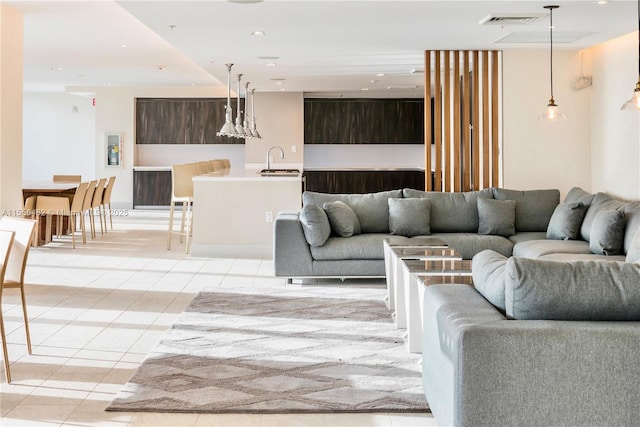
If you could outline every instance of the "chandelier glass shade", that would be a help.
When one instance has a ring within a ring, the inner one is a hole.
[[[254,88],[251,93],[252,97],[251,107],[252,111],[251,128],[249,125],[249,120],[246,110],[243,118],[241,107],[241,84],[242,74],[237,74],[237,113],[234,125],[233,120],[233,114],[231,100],[231,71],[233,64],[226,64],[228,77],[227,82],[228,91],[227,102],[225,109],[225,122],[221,128],[216,134],[218,136],[224,136],[236,138],[261,138],[255,127],[255,113],[253,105],[253,93],[255,90]],[[247,109],[249,94],[248,87],[250,83],[246,83],[245,88],[245,110]]]
[[[538,119],[551,122],[556,122],[565,121],[567,118],[563,113],[559,111],[558,106],[555,102],[553,92],[553,10],[560,7],[556,5],[549,5],[543,7],[549,10],[550,22],[550,93],[550,98],[546,110]]]

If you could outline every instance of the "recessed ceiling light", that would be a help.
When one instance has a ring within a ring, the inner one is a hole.
[[[269,62],[265,64],[266,66],[273,67],[274,67],[278,65],[274,62]]]
[[[285,83],[282,81],[277,81],[276,84],[278,85],[282,85]]]
[[[378,82],[378,80],[372,79],[374,80],[370,80],[370,83],[374,84]]]
[[[258,3],[264,1],[262,0],[226,0],[231,3],[244,4]]]
[[[252,31],[251,30],[250,35],[255,36],[265,36],[265,32],[263,31]]]
[[[367,87],[360,89],[363,91],[369,91],[369,88],[365,88]]]
[[[284,91],[287,89],[283,87],[284,88],[280,88],[280,91]]]
[[[259,56],[258,59],[263,60],[276,60],[280,58],[277,56]]]
[[[122,48],[126,48],[129,47],[125,44],[121,44],[120,48],[121,47]]]
[[[378,73],[377,72],[376,77],[383,77],[386,75],[383,73]]]

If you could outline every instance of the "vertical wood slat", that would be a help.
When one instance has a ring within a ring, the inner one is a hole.
[[[425,51],[425,70],[430,70],[434,65],[434,77],[425,74],[425,122],[425,141],[434,142],[433,154],[429,146],[426,147],[425,165],[434,164],[434,185],[427,175],[425,189],[433,191],[460,191],[477,190],[499,184],[500,100],[500,57],[498,51]],[[433,108],[429,100],[432,96],[434,100]]]
[[[482,54],[483,69],[482,74],[482,90],[484,95],[482,100],[483,110],[483,187],[490,187],[491,165],[491,146],[489,137],[490,135],[490,124],[489,91],[489,51],[483,51]]]
[[[491,98],[492,110],[491,114],[492,118],[492,185],[495,186],[499,186],[499,144],[498,131],[499,121],[498,112],[499,108],[498,101],[499,92],[498,88],[499,82],[499,76],[498,51],[492,51],[492,73],[491,71],[492,79],[492,94]]]
[[[426,191],[433,191],[431,169],[432,159],[431,144],[434,142],[432,137],[431,102],[431,51],[426,50],[425,53],[425,69],[424,100],[424,109],[425,149],[425,187]]]
[[[458,166],[462,168],[461,173],[463,177],[463,181],[462,185],[463,191],[470,191],[470,177],[472,172],[471,168],[470,131],[471,118],[470,114],[471,108],[471,94],[470,81],[469,58],[469,51],[464,51],[462,56],[463,60],[463,93],[464,101],[462,106],[463,124],[463,140],[462,161]]]
[[[442,191],[442,128],[442,118],[441,67],[440,51],[436,51],[435,58],[435,80],[434,85],[435,89],[434,116],[434,128],[435,150],[436,161],[435,164],[435,180],[434,191]]]
[[[450,104],[448,104],[444,109],[444,164],[448,166],[443,175],[444,177],[443,190],[449,192],[451,191],[451,142],[451,111]],[[451,75],[450,52],[445,50],[444,55],[444,99],[449,100],[451,96]]]
[[[461,136],[460,97],[460,58],[459,51],[454,51],[454,72],[453,76],[454,80],[453,101],[452,103],[454,112],[453,121],[454,130],[453,147],[453,163],[452,168],[454,176],[454,191],[458,192],[461,191],[460,167],[455,165],[461,165],[460,147],[461,149]]]
[[[479,58],[478,51],[473,51],[472,57],[473,69],[473,98],[472,135],[472,167],[473,171],[472,188],[474,190],[478,190],[481,188],[480,177],[480,159],[481,157],[479,149],[479,130],[480,132],[479,119],[480,116],[479,111],[480,98],[479,81]]]

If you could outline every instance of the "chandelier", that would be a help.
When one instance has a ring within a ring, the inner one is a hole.
[[[246,95],[245,106],[247,110],[249,103],[249,94],[251,94],[251,119],[249,123],[248,112],[245,112],[243,121],[242,114],[240,97],[242,74],[237,74],[237,111],[235,125],[232,120],[233,115],[231,101],[231,71],[233,64],[226,64],[228,77],[227,82],[228,91],[227,102],[225,109],[225,122],[218,133],[217,131],[216,136],[224,136],[238,138],[251,138],[260,139],[261,137],[256,128],[254,101],[254,95],[255,89],[249,92],[249,83],[245,83],[245,91]]]

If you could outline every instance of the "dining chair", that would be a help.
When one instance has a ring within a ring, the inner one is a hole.
[[[104,211],[105,225],[105,233],[107,229],[106,225],[106,221],[107,213],[109,214],[109,218],[111,229],[113,229],[111,206],[110,205],[111,196],[113,188],[116,178],[116,176],[111,176],[108,181],[105,189],[103,194],[101,207]]]
[[[84,232],[85,228],[83,215],[83,203],[89,183],[81,183],[77,188],[72,200],[70,202],[68,197],[62,196],[37,196],[36,205],[36,209],[37,215],[46,215],[46,221],[45,242],[48,243],[52,234],[51,228],[52,218],[53,214],[57,216],[56,229],[56,236],[60,237],[62,233],[63,217],[68,216],[68,229],[72,238],[72,246],[75,250],[75,235],[77,218],[80,217],[80,226],[84,237]],[[39,235],[39,221],[37,221],[35,227],[35,238],[37,239]]]
[[[81,182],[81,175],[53,175],[53,182],[73,182],[77,183]]]
[[[167,245],[167,249],[171,250],[171,240],[173,232],[173,223],[175,203],[182,203],[182,209],[181,225],[179,233],[180,237],[180,243],[185,237],[185,252],[189,254],[189,238],[191,234],[192,219],[191,206],[193,202],[193,184],[192,177],[198,175],[198,169],[197,164],[176,164],[172,165],[172,191],[170,207],[169,226]]]
[[[100,209],[107,179],[102,177],[98,182],[95,189],[92,199],[91,208],[91,216],[90,216],[92,224],[91,225],[93,231],[95,235],[95,221],[96,209],[99,217],[101,232],[101,234],[104,234],[104,229],[106,226],[106,221],[104,228],[103,225],[102,209]]]
[[[0,218],[0,231],[10,231],[14,232],[14,238],[13,243],[6,266],[5,271],[4,281],[2,285],[3,289],[19,289],[20,291],[28,353],[32,355],[32,349],[28,319],[24,283],[25,271],[31,242],[34,237],[34,233],[36,224],[35,220],[5,216]]]
[[[8,384],[11,382],[10,367],[8,357],[8,353],[2,308],[2,291],[4,287],[4,278],[7,265],[15,234],[13,231],[0,231],[0,263],[1,261],[0,270],[0,338],[2,339],[5,376]]]
[[[82,209],[82,213],[83,213],[81,221],[83,221],[82,234],[83,244],[86,244],[86,238],[84,222],[84,218],[85,214],[91,214],[92,208],[93,195],[96,189],[97,180],[93,180],[88,183],[88,186],[83,200]],[[92,227],[90,227],[91,239],[95,238],[95,229]],[[89,218],[89,220],[90,226],[94,223]]]
[[[219,159],[221,160],[223,164],[223,168],[226,169],[230,169],[231,167],[230,160],[228,159]]]
[[[198,175],[202,175],[211,172],[210,167],[209,169],[208,163],[207,161],[203,161],[201,162],[196,162],[195,164],[197,169]]]

